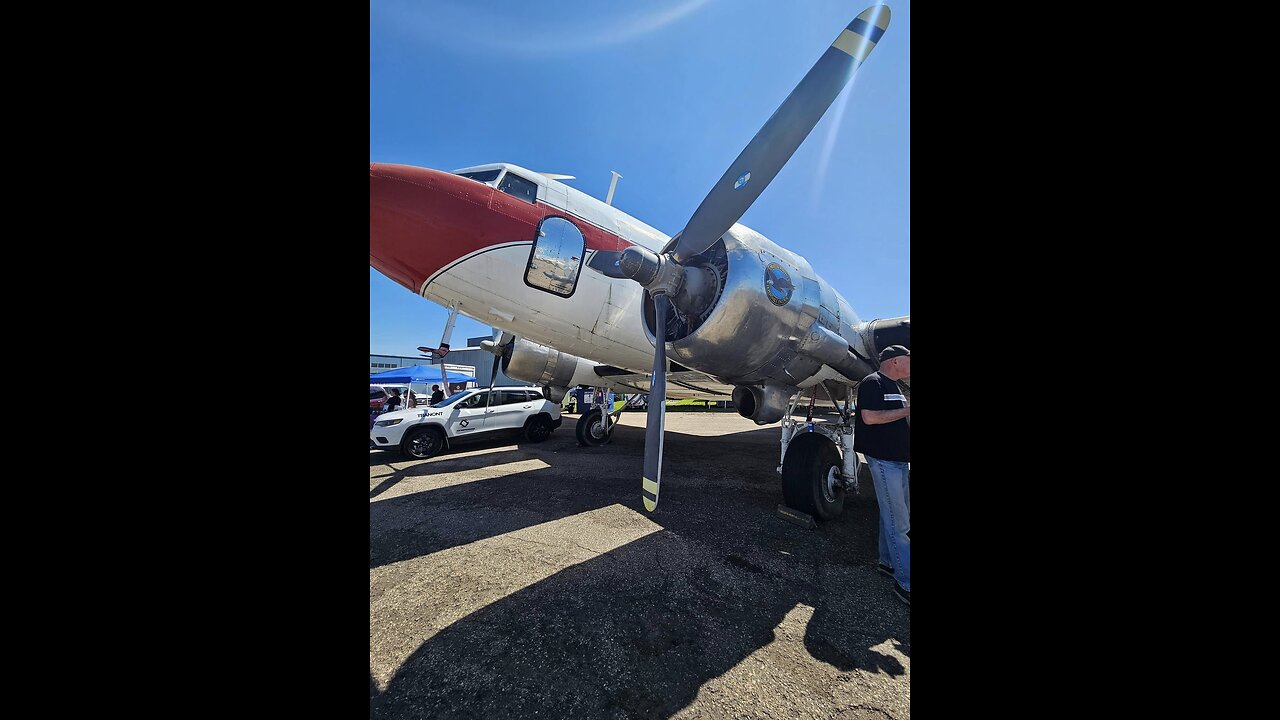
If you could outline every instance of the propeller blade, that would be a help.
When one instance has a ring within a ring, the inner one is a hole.
[[[669,301],[665,293],[653,295],[655,303],[655,356],[647,412],[645,451],[642,484],[642,498],[646,509],[651,512],[656,510],[659,494],[665,421],[666,323]]]
[[[502,353],[500,350],[494,354],[493,362],[491,368],[491,379],[489,387],[491,392],[496,382],[496,377]],[[500,349],[501,346],[503,337],[506,333],[499,331],[495,331],[493,340]]]
[[[491,369],[491,378],[489,386],[489,392],[486,398],[486,414],[490,408],[493,395],[493,390],[495,386],[498,369],[502,354],[503,353],[499,352],[494,354]],[[497,334],[493,342],[499,342],[501,338],[501,334]]]
[[[875,47],[890,22],[890,9],[884,5],[876,5],[861,12],[840,34],[735,160],[699,206],[678,238],[672,251],[673,258],[681,264],[709,248],[738,220],[778,173],[818,122],[860,65]]]

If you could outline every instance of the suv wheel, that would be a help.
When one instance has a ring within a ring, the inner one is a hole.
[[[552,424],[549,418],[544,415],[540,415],[532,418],[526,423],[524,430],[524,436],[527,441],[532,442],[541,442],[547,439],[552,431]]]
[[[422,427],[409,431],[402,442],[401,447],[404,454],[417,459],[424,459],[432,457],[442,451],[444,447],[444,434],[436,427]]]

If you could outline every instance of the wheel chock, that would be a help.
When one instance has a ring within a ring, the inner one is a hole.
[[[776,511],[781,518],[806,529],[813,529],[816,525],[814,518],[810,515],[781,504],[778,504]]]

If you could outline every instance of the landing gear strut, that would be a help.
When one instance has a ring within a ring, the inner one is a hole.
[[[822,385],[840,415],[839,421],[813,420],[813,407],[818,386],[812,387],[808,414],[803,424],[792,416],[803,392],[793,400],[782,420],[781,461],[777,469],[782,477],[784,498],[787,506],[821,519],[833,519],[842,513],[846,491],[859,492],[859,472],[865,473],[853,449],[854,411],[851,388],[845,388],[845,401],[842,408],[827,387]]]
[[[600,408],[594,408],[581,415],[576,425],[576,433],[579,444],[583,446],[598,446],[608,443],[610,434],[605,426],[602,412]]]
[[[609,442],[613,430],[623,412],[627,409],[637,407],[642,396],[637,394],[629,397],[624,405],[615,411],[605,412],[603,405],[609,401],[600,401],[606,394],[597,389],[594,395],[593,407],[588,411],[583,413],[577,422],[576,431],[578,441],[581,446],[591,447],[603,445]]]

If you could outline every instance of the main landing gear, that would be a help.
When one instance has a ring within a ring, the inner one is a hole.
[[[858,492],[859,478],[869,479],[869,471],[853,451],[854,411],[851,388],[844,387],[845,401],[842,408],[826,386],[822,385],[840,415],[838,421],[813,420],[813,407],[818,386],[813,386],[806,420],[800,423],[792,415],[803,393],[798,394],[782,420],[781,460],[777,471],[781,474],[785,503],[788,507],[821,519],[833,519],[843,512],[846,491]]]
[[[580,446],[591,447],[603,445],[609,442],[614,427],[625,410],[641,406],[643,396],[638,394],[630,396],[619,410],[606,413],[603,406],[598,399],[605,395],[598,390],[593,394],[596,399],[591,409],[581,415],[577,423],[576,430],[577,439]]]

